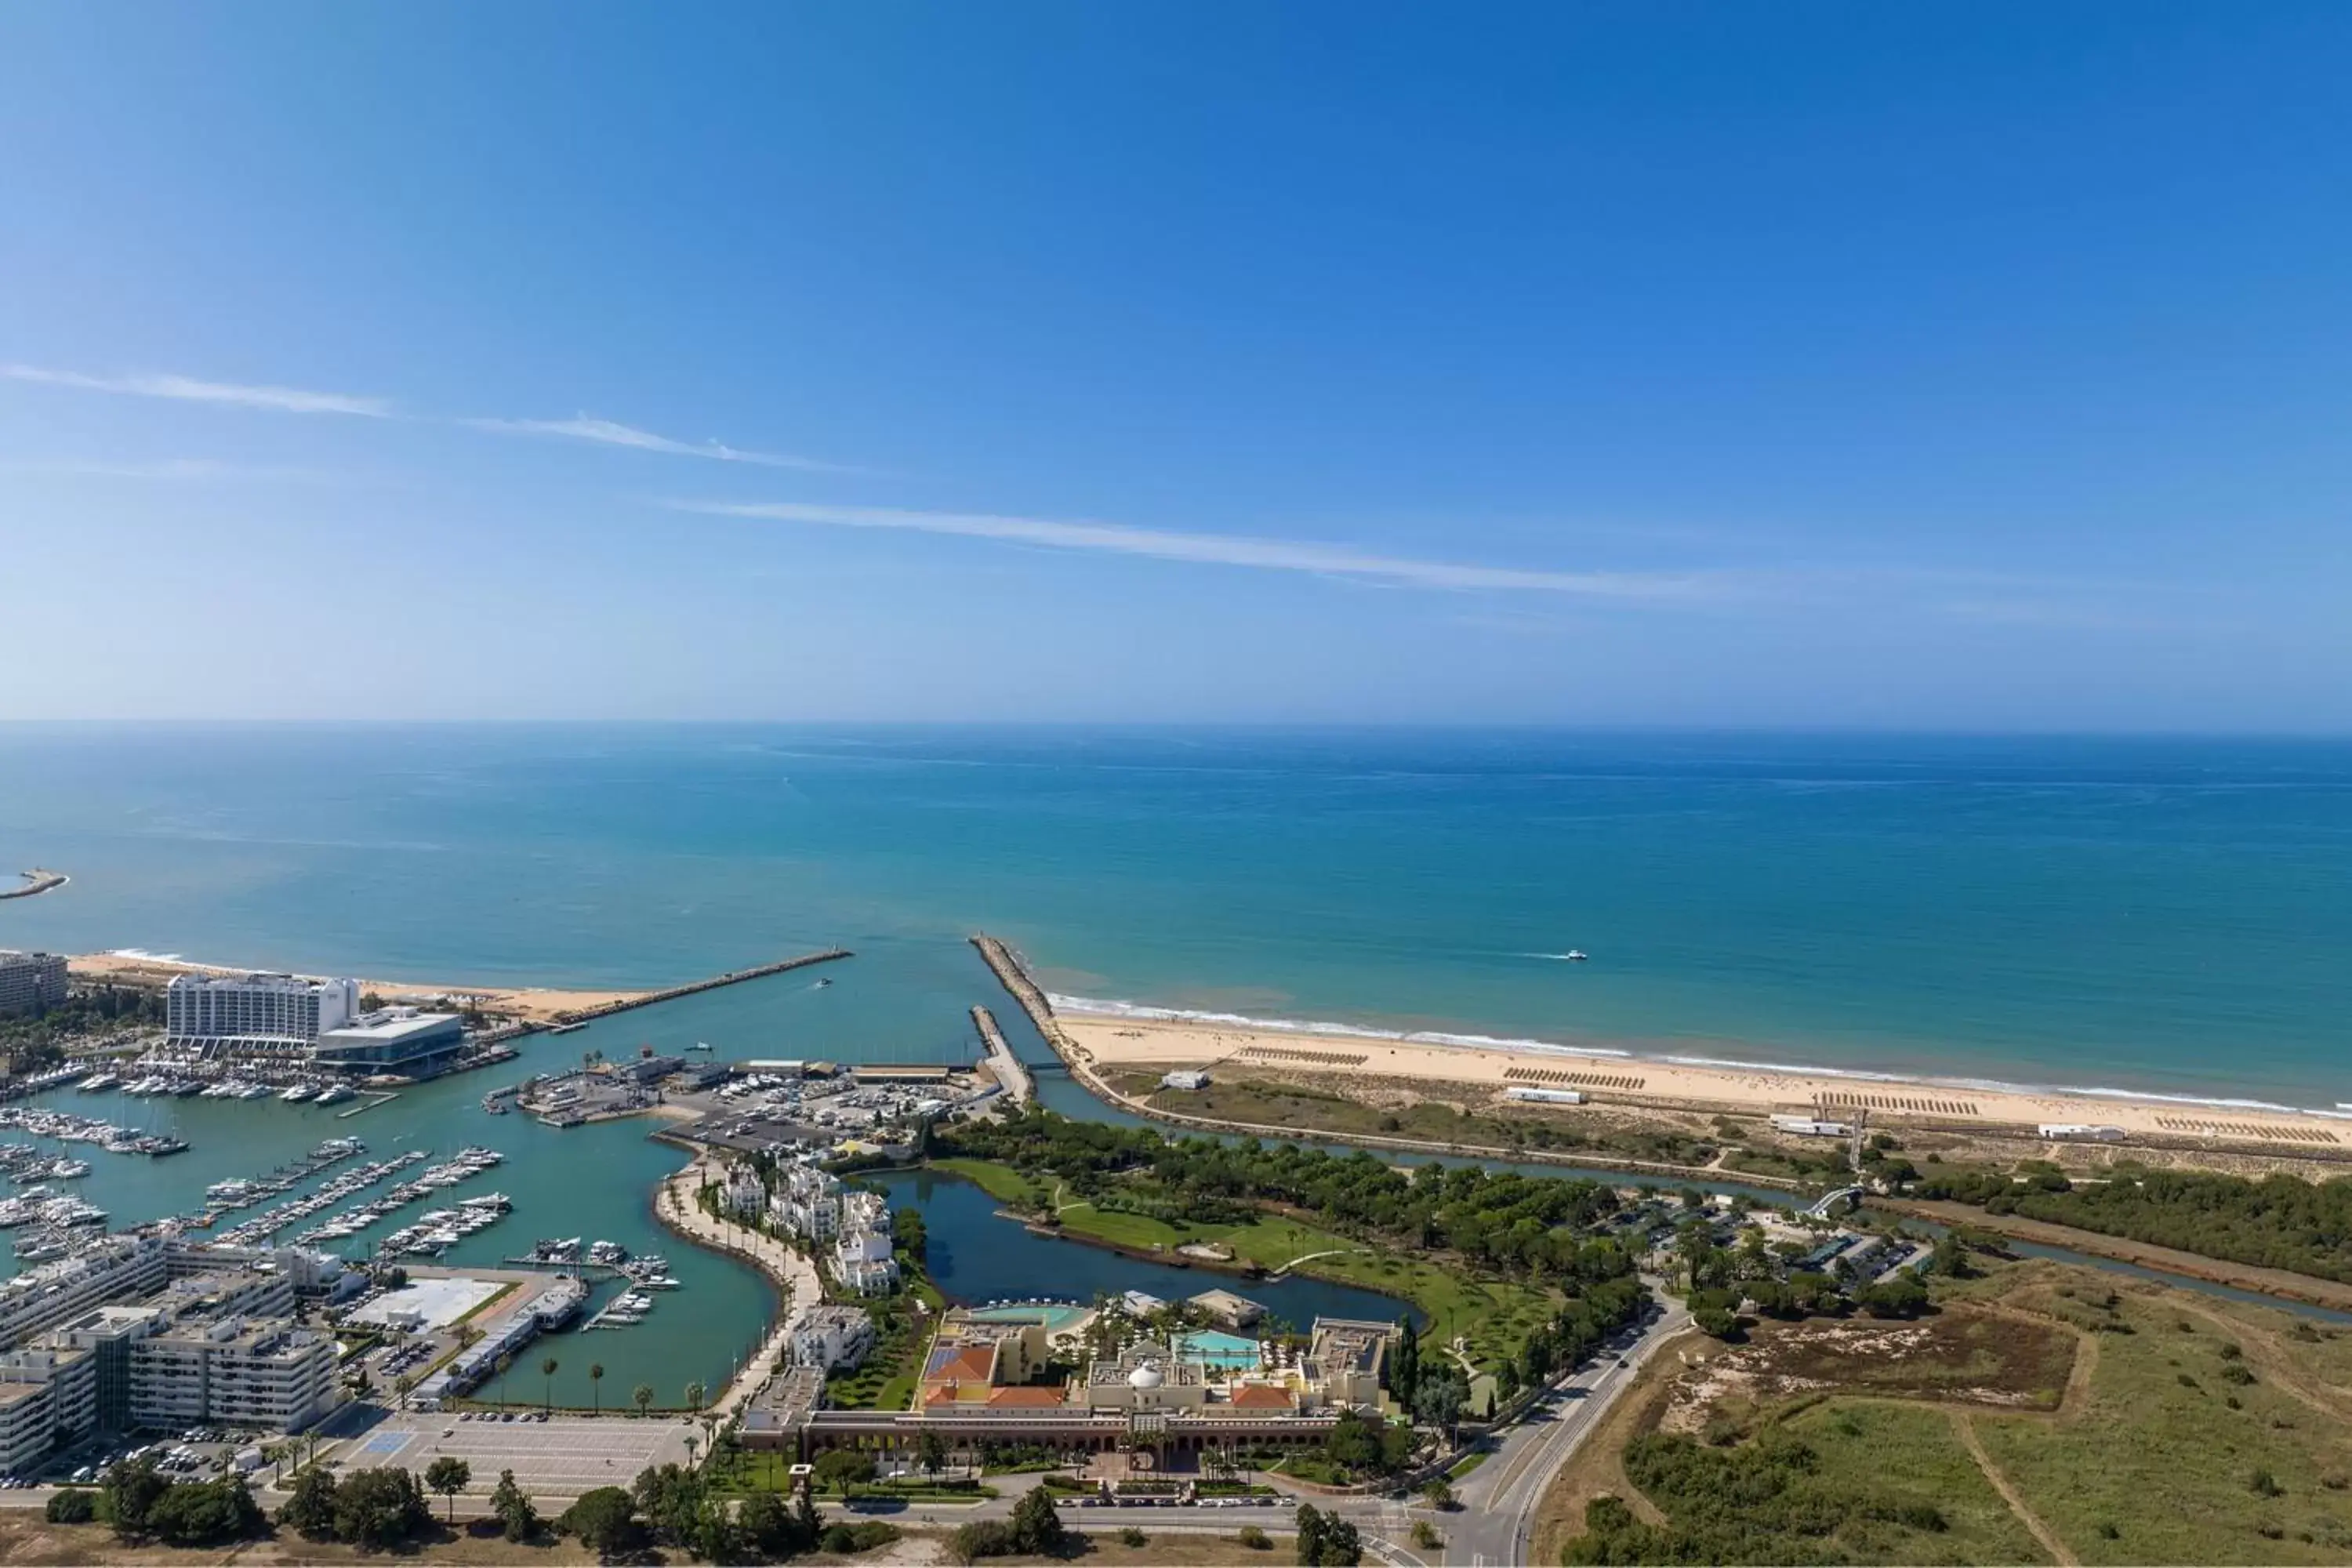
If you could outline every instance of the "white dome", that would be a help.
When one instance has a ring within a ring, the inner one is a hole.
[[[1130,1387],[1136,1389],[1146,1389],[1158,1388],[1164,1383],[1164,1375],[1154,1363],[1146,1363],[1139,1366],[1129,1374],[1128,1381]]]

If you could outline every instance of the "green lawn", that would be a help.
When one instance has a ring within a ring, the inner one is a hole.
[[[1240,1225],[1175,1226],[1165,1220],[1078,1204],[1062,1208],[1060,1229],[1067,1236],[1142,1250],[1170,1250],[1185,1244],[1215,1243],[1231,1248],[1237,1258],[1272,1273],[1299,1263],[1297,1273],[1357,1286],[1411,1301],[1429,1319],[1428,1329],[1446,1343],[1462,1335],[1478,1369],[1492,1370],[1503,1356],[1515,1352],[1529,1330],[1550,1314],[1559,1299],[1546,1290],[1495,1278],[1468,1277],[1414,1255],[1384,1250],[1286,1215],[1265,1215]],[[1039,1184],[1001,1163],[956,1158],[933,1162],[934,1169],[972,1181],[1001,1201],[1034,1204],[1034,1198],[1014,1199],[1013,1193],[1037,1194]]]

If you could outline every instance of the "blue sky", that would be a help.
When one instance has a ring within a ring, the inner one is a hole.
[[[769,718],[1377,721],[2339,731],[2352,726],[2352,7],[2315,5],[858,5],[11,6],[0,26],[0,717]]]

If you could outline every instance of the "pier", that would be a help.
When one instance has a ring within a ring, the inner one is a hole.
[[[27,898],[49,891],[67,884],[71,879],[63,873],[36,868],[20,873],[26,885],[16,889],[0,889],[0,900]]]
[[[602,1018],[724,987],[854,956],[851,949],[833,948],[730,972],[663,990],[643,994],[558,1016],[551,1021],[520,1024],[484,1037],[485,1042],[507,1040],[535,1033],[568,1032]]]
[[[1026,1106],[1034,1100],[1034,1083],[1026,1067],[1019,1061],[1003,1035],[990,1010],[984,1005],[976,1005],[971,1008],[971,1018],[988,1049],[988,1066],[1007,1095],[1016,1106]]]

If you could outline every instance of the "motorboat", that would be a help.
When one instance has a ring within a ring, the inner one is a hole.
[[[95,1092],[116,1087],[121,1082],[121,1079],[110,1072],[100,1071],[92,1075],[79,1083],[78,1089],[84,1092]]]
[[[317,1096],[315,1103],[321,1105],[336,1104],[355,1098],[357,1092],[347,1085],[339,1083],[330,1086]]]
[[[1581,963],[1589,961],[1589,955],[1582,951],[1570,949],[1564,956],[1567,961]]]
[[[283,1103],[301,1103],[312,1099],[314,1091],[310,1085],[297,1083],[287,1088],[278,1097]]]

